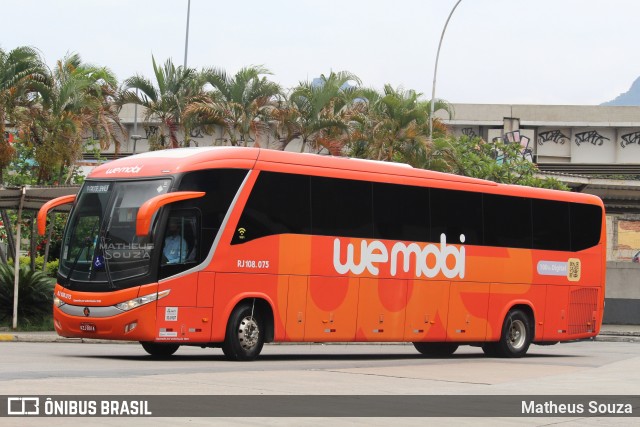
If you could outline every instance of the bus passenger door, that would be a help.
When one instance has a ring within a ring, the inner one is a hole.
[[[447,330],[447,341],[460,342],[483,341],[486,337],[488,308],[490,289],[490,284],[473,282],[451,282],[449,304]]]
[[[161,250],[159,291],[170,290],[170,294],[158,301],[156,321],[157,325],[156,341],[191,342],[209,342],[211,333],[212,297],[212,277],[200,277],[200,273],[179,274],[192,268],[198,264],[202,256],[200,252],[200,213],[195,209],[176,209],[171,212],[168,219]]]
[[[355,337],[358,302],[358,278],[338,277],[310,276],[307,295],[305,333],[304,337],[305,341],[327,342],[336,341],[353,341]]]
[[[445,281],[410,280],[408,284],[407,291],[407,299],[406,318],[404,334],[404,341],[414,342],[423,341],[445,341],[448,316],[449,294],[449,282]]]
[[[359,300],[357,314],[357,324],[356,341],[403,341],[407,297],[407,284],[405,280],[361,278],[359,286]]]

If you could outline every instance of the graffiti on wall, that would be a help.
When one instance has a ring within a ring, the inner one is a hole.
[[[532,150],[530,147],[530,138],[526,136],[520,134],[520,131],[512,131],[504,134],[504,138],[503,140],[505,144],[519,144],[521,147],[521,153],[523,158],[532,162],[533,161],[532,154]],[[502,163],[504,157],[502,152],[496,152],[496,158],[498,163]],[[493,143],[500,142],[502,138],[493,138]]]
[[[632,144],[639,144],[640,146],[640,131],[636,131],[638,132],[629,133],[621,136],[621,141],[620,143],[622,148],[624,148],[629,145]]]
[[[145,126],[145,128],[146,138],[143,139],[149,139],[151,136],[155,136],[157,134],[158,130],[158,126],[154,126],[150,125],[149,126]]]
[[[578,146],[582,143],[589,142],[594,145],[602,146],[605,140],[610,140],[609,138],[605,137],[597,132],[598,131],[592,130],[594,131],[588,131],[575,134],[575,141]]]
[[[569,141],[569,137],[565,135],[559,130],[552,130],[539,133],[537,139],[538,145],[542,145],[546,142],[553,142],[557,144],[565,144],[565,142]]]
[[[508,143],[512,143],[519,144],[521,148],[522,157],[527,160],[533,161],[532,156],[532,149],[529,147],[530,143],[530,138],[521,134],[520,131],[514,131],[512,132],[505,133],[505,138]]]
[[[467,136],[471,139],[475,138],[478,136],[474,130],[470,127],[466,128],[463,128],[461,131],[463,135]]]
[[[203,132],[202,128],[198,126],[199,127],[197,127],[190,129],[189,133],[191,138],[204,138]]]

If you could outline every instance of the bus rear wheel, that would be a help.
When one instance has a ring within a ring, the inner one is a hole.
[[[422,354],[426,356],[433,357],[446,357],[451,355],[458,349],[458,344],[449,343],[429,342],[413,342],[414,347]]]
[[[486,355],[492,357],[515,358],[523,357],[527,352],[532,340],[532,332],[531,321],[528,315],[523,311],[519,309],[513,309],[506,316],[502,329],[501,337],[499,341],[494,343],[487,343],[482,346],[483,350]]]
[[[262,349],[265,338],[265,328],[261,313],[250,304],[242,304],[235,308],[230,317],[227,327],[225,340],[222,346],[223,353],[228,360],[237,361],[248,361],[255,360],[259,355]]]
[[[151,342],[141,342],[143,349],[151,356],[159,358],[168,357],[174,354],[179,348],[179,344],[167,344]]]

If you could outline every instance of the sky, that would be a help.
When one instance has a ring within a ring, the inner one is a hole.
[[[639,0],[462,0],[451,18],[443,40],[437,74],[436,97],[453,103],[595,105],[612,99],[626,91],[640,74],[640,33],[636,28],[640,10]],[[241,1],[191,0],[190,24],[187,65],[194,68],[213,67],[221,68],[232,74],[248,65],[263,65],[274,74],[269,78],[286,88],[330,72],[346,70],[358,76],[364,86],[380,89],[386,84],[423,93],[423,99],[430,99],[438,41],[447,18],[457,0],[247,0]],[[178,66],[184,63],[188,0],[0,0],[4,16],[0,25],[0,48],[6,51],[25,45],[39,49],[49,67],[68,53],[79,53],[84,61],[111,69],[121,81],[138,73],[152,78],[152,54],[159,63],[171,58]]]

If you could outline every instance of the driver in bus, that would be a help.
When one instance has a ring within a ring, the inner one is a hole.
[[[169,224],[166,237],[164,242],[163,253],[166,263],[171,264],[181,263],[185,261],[187,253],[187,243],[180,233],[180,224],[178,218],[170,218]]]

